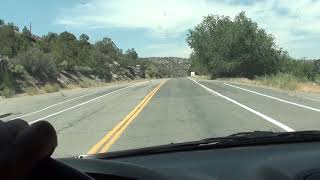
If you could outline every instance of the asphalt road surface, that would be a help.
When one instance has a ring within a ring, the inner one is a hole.
[[[259,87],[205,80],[196,81],[190,78],[175,78],[171,79],[162,79],[127,83],[97,88],[91,88],[69,91],[33,96],[29,96],[6,99],[0,101],[0,119],[7,121],[17,118],[21,118],[31,123],[41,120],[49,121],[55,128],[58,134],[59,144],[54,156],[58,157],[73,156],[83,154],[90,154],[137,148],[189,141],[212,137],[226,136],[234,133],[261,130],[276,131],[320,130],[320,104],[319,97],[314,98],[299,96],[282,91]]]

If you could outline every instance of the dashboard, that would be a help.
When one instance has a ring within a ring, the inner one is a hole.
[[[58,160],[76,169],[89,175],[95,179],[151,179],[155,180],[159,179],[199,179],[203,180],[210,179],[251,179],[264,180],[268,179],[295,180],[307,180],[320,179],[320,142],[311,142],[307,143],[278,144],[258,146],[249,146],[226,148],[203,150],[164,153],[148,155],[142,155],[127,157],[103,159],[85,158],[81,159],[69,158],[63,158]]]

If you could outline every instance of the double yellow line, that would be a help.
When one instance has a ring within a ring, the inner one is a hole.
[[[164,81],[161,83],[152,90],[135,108],[119,123],[108,133],[96,144],[89,150],[87,154],[90,154],[103,153],[107,152],[110,148],[116,141],[133,120],[138,116],[143,109],[148,103],[151,99],[166,81]]]

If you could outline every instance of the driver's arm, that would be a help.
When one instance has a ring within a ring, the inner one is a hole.
[[[44,121],[40,121],[30,125],[26,122],[18,119],[6,122],[0,121],[0,179],[12,179],[16,180],[21,179],[25,179],[31,175],[33,169],[39,161],[49,158],[52,154],[57,145],[57,136],[55,131],[53,127],[48,122]]]

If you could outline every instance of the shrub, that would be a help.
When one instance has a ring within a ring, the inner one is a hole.
[[[7,98],[11,97],[16,94],[16,87],[17,85],[13,78],[11,73],[5,72],[0,74],[0,95]]]
[[[87,66],[76,66],[75,65],[74,70],[79,72],[83,74],[92,74],[93,72],[92,68],[91,68]]]
[[[25,90],[25,92],[29,95],[35,95],[40,93],[39,89],[35,87],[27,87]]]
[[[55,78],[57,74],[57,70],[56,68],[55,61],[51,55],[43,53],[39,50],[34,48],[32,48],[28,50],[28,51],[20,53],[17,58],[17,64],[21,64],[25,69],[26,71],[35,77],[46,80],[46,79],[51,78]]]
[[[23,75],[25,73],[25,69],[24,66],[20,65],[22,64],[18,64],[14,66],[14,73],[18,74],[19,75]]]
[[[82,88],[86,88],[96,86],[96,84],[95,83],[88,80],[87,81],[85,80],[86,81],[81,81],[79,82],[79,86]]]
[[[9,98],[14,96],[16,93],[16,92],[13,88],[7,87],[3,88],[3,89],[1,93],[1,97],[2,96],[6,98]]]
[[[157,66],[155,64],[151,63],[150,62],[146,68],[145,73],[148,79],[150,76],[150,78],[154,78],[158,76],[159,72]]]
[[[319,86],[320,82],[320,74],[316,74],[314,82],[318,84]]]
[[[86,88],[90,87],[88,83],[81,81],[80,83],[79,81],[79,86],[82,88]]]
[[[54,92],[58,92],[59,90],[59,86],[56,84],[46,84],[43,88],[45,92],[50,93]]]

